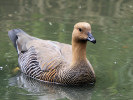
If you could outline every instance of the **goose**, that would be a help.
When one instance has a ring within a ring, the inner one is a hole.
[[[79,22],[74,25],[74,28],[72,34],[72,45],[67,44],[49,40],[44,40],[28,35],[27,33],[20,29],[15,29],[8,31],[8,35],[13,44],[17,51],[18,55],[18,62],[21,72],[30,77],[40,81],[58,84],[73,85],[92,84],[94,84],[96,80],[95,73],[92,66],[86,56],[86,53],[87,41],[89,41],[95,44],[97,42],[96,41],[91,32],[91,26],[89,23],[85,22]]]

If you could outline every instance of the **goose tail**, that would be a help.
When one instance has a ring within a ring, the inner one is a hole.
[[[25,34],[26,34],[23,30],[19,29],[14,29],[9,31],[8,30],[8,35],[13,44],[17,51],[18,51],[17,44],[18,35],[17,37],[18,33]]]

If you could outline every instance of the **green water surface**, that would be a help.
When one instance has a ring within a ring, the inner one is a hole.
[[[133,45],[133,0],[0,0],[0,100],[133,100]],[[92,32],[97,41],[95,45],[91,43],[88,43],[87,48],[87,57],[90,61],[94,68],[96,75],[96,83],[94,87],[68,87],[41,83],[37,81],[31,79],[25,76],[19,72],[14,72],[13,69],[18,66],[17,57],[18,57],[16,51],[8,37],[8,30],[16,28],[21,28],[29,34],[36,37],[49,40],[57,41],[65,43],[71,44],[71,37],[74,24],[81,21],[89,22],[92,26]]]

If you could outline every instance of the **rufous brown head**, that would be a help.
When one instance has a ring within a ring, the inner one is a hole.
[[[80,22],[74,25],[73,35],[72,33],[72,38],[77,41],[89,41],[95,44],[96,42],[96,41],[91,32],[91,25],[89,23],[85,22]]]

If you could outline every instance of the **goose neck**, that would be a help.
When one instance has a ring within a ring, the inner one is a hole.
[[[78,63],[85,61],[86,63],[86,49],[87,41],[76,41],[72,40],[72,62],[73,64]]]

